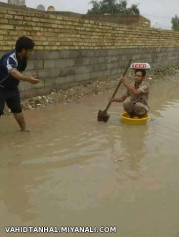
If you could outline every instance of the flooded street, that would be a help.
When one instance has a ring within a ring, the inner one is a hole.
[[[178,205],[179,195],[179,92],[179,75],[172,81],[157,81],[152,83],[149,101],[150,107],[150,118],[146,125],[130,125],[123,123],[120,119],[120,114],[123,110],[121,103],[113,103],[109,110],[110,118],[108,123],[97,123],[97,113],[99,109],[104,109],[112,92],[101,95],[93,95],[83,98],[80,103],[58,104],[35,110],[24,112],[27,123],[32,130],[29,134],[19,132],[13,116],[4,116],[0,121],[1,150],[0,155],[0,237],[11,236],[23,236],[27,237],[46,236],[94,236],[141,237],[179,237],[179,209]],[[99,234],[6,234],[3,226],[98,226],[117,226],[117,233]]]

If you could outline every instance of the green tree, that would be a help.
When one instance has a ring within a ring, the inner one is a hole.
[[[173,17],[171,21],[172,25],[172,29],[175,31],[179,31],[179,18],[176,14],[175,17]]]
[[[99,1],[95,0],[93,0],[89,3],[93,6],[92,7],[90,10],[88,10],[87,14],[102,14],[106,13],[111,14],[122,14],[139,15],[140,13],[140,12],[137,5],[135,4],[128,8],[127,5],[127,0],[103,0]]]

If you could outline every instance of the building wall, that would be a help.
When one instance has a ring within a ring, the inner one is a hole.
[[[25,6],[25,0],[8,0],[8,4],[12,4],[16,5]]]
[[[130,58],[137,62],[149,62],[153,68],[179,64],[179,32],[163,30],[158,30],[146,28],[138,28],[123,26],[116,24],[86,20],[46,13],[13,10],[0,8],[0,55],[9,50],[13,49],[16,41],[19,36],[25,35],[30,37],[35,41],[36,47],[32,58],[29,63],[26,73],[36,72],[38,77],[43,81],[40,84],[35,86],[25,83],[21,83],[22,96],[28,96],[41,93],[45,93],[54,88],[66,88],[74,85],[88,82],[97,79],[116,78],[121,75],[121,71],[127,63]]]

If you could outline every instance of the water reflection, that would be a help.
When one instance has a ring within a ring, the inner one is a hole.
[[[146,139],[148,132],[148,126],[147,124],[143,125],[133,125],[123,124],[123,122],[120,130],[121,144],[121,145],[123,152],[122,156],[126,157],[128,161],[128,166],[131,170],[136,171],[140,169],[142,160],[145,159],[147,149],[146,148]]]

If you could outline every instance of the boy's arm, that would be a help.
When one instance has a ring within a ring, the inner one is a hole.
[[[118,98],[114,99],[116,98],[110,99],[110,102],[122,102],[128,97],[125,95],[121,96],[123,97]]]
[[[143,92],[140,88],[136,89],[129,84],[125,79],[124,77],[121,77],[121,81],[126,88],[132,93],[135,94],[139,94],[143,93]]]
[[[19,80],[25,81],[33,84],[36,84],[40,82],[40,80],[35,78],[34,77],[35,74],[34,74],[30,76],[26,76],[22,74],[22,73],[15,69],[13,69],[9,71],[10,75]]]

